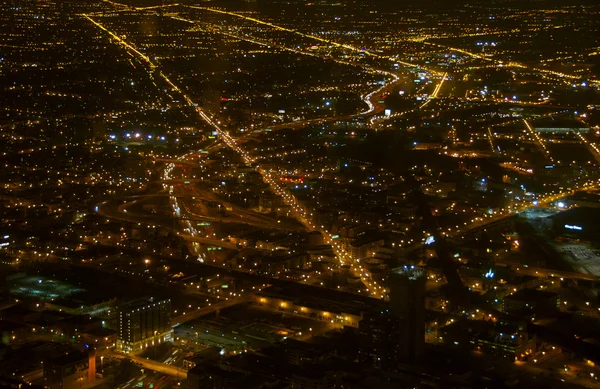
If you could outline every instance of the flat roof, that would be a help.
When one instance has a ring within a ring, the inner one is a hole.
[[[68,352],[67,353],[57,357],[49,359],[46,363],[62,366],[69,365],[83,360],[87,360],[87,355],[77,350],[73,350]]]
[[[546,299],[556,297],[559,295],[553,292],[547,291],[537,290],[539,289],[524,288],[526,289],[521,289],[511,295],[506,296],[505,299],[514,300],[530,301],[534,301],[542,299]]]
[[[278,287],[272,286],[261,291],[255,294],[261,296],[275,298],[279,298],[292,301],[298,305],[330,312],[346,313],[359,315],[362,312],[368,311],[376,307],[383,306],[380,300],[363,296],[335,290],[300,284],[296,284],[283,287]]]

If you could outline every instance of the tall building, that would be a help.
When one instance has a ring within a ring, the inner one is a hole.
[[[137,300],[119,308],[118,317],[118,329],[117,350],[125,352],[138,352],[149,346],[173,340],[173,328],[171,324],[171,304],[170,300],[162,300],[158,301],[153,298]]]
[[[362,319],[359,323],[358,338],[358,360],[361,365],[370,368],[392,370],[396,369],[398,364],[398,353],[400,348],[399,339],[398,319],[394,316],[387,310],[375,310],[365,313]]]
[[[399,338],[397,354],[398,360],[404,362],[411,362],[416,360],[422,355],[425,341],[425,288],[426,276],[424,270],[420,268],[412,266],[405,266],[403,267],[394,269],[391,273],[388,280],[390,291],[390,310],[393,316],[397,318],[398,322],[398,334]]]

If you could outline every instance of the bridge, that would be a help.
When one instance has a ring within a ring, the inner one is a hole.
[[[174,366],[158,361],[152,360],[131,355],[124,354],[111,351],[107,354],[108,357],[116,359],[129,359],[137,365],[141,366],[142,368],[154,371],[174,377],[180,380],[184,380],[187,379],[187,370]]]
[[[519,263],[503,262],[501,261],[496,263],[496,265],[509,268],[515,271],[519,274],[537,277],[562,278],[567,279],[600,282],[600,277],[595,275],[584,273],[543,268],[539,267],[530,267],[532,266],[525,267]]]
[[[210,305],[194,311],[172,318],[172,322],[173,328],[182,324],[210,314],[218,311],[222,309],[228,308],[236,305],[243,304],[247,303],[253,300],[254,296],[252,293],[247,295],[238,297],[225,300],[215,304]]]

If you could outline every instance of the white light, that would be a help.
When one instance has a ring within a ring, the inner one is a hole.
[[[583,228],[579,226],[573,225],[564,224],[566,225],[564,227],[568,229],[581,231]]]

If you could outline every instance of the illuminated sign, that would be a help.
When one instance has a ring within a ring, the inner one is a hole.
[[[431,245],[431,244],[435,243],[435,238],[433,236],[429,236],[425,241],[425,245]]]
[[[573,230],[582,231],[583,228],[579,226],[573,225],[564,224],[566,225],[564,227],[567,229]]]
[[[338,239],[339,237],[339,235],[335,234],[337,235],[333,235],[332,238],[333,239]]]

